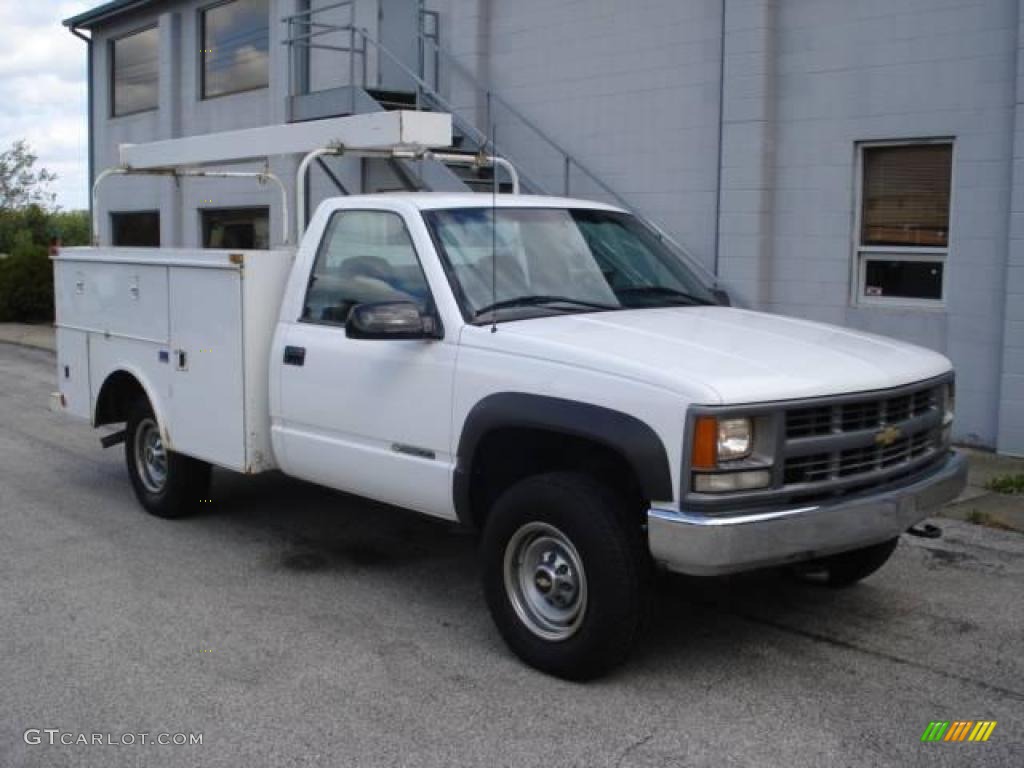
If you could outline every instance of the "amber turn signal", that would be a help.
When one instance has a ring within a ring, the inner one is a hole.
[[[691,466],[695,469],[716,469],[717,460],[718,425],[716,417],[702,417],[696,419],[694,428],[691,458]]]

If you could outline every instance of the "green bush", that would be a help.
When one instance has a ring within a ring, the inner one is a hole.
[[[53,320],[53,273],[48,246],[52,239],[60,239],[65,246],[84,245],[89,241],[90,224],[88,213],[84,211],[48,211],[35,205],[19,209],[0,209],[0,254],[10,254],[5,258],[0,258],[0,322],[45,322]]]
[[[986,487],[990,490],[998,493],[1009,494],[1024,494],[1024,473],[1011,474],[996,476],[992,478],[987,482]]]
[[[0,209],[0,253],[13,254],[17,247],[24,244],[26,236],[28,241],[41,245],[46,245],[51,237],[49,219],[49,214],[38,206],[31,206],[21,209]]]
[[[59,237],[65,247],[89,245],[91,240],[91,221],[87,211],[61,211],[49,214],[48,233],[51,237]]]
[[[11,322],[52,322],[54,315],[53,271],[47,247],[26,242],[27,238],[19,238],[10,255],[0,261],[0,321]]]

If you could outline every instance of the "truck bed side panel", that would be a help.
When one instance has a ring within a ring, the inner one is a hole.
[[[115,371],[125,371],[138,380],[146,392],[171,449],[237,471],[253,473],[275,468],[269,425],[269,352],[282,296],[294,254],[289,251],[238,251],[217,249],[96,247],[62,249],[55,260],[59,377],[65,412],[91,419],[104,384]]]
[[[240,471],[246,469],[244,420],[241,285],[240,271],[181,267],[170,270],[171,342],[171,370],[168,405],[174,450]]]

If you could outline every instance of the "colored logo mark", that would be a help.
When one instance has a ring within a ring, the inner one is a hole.
[[[980,742],[988,740],[997,724],[997,721],[931,721],[921,736],[921,742],[932,742],[945,741],[950,742],[975,741]]]

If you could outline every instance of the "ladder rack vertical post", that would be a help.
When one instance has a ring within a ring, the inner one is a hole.
[[[289,82],[290,96],[296,96],[298,90],[296,84],[298,76],[298,68],[295,64],[294,59],[295,55],[294,36],[294,26],[291,17],[285,19],[287,26],[287,37],[285,42],[287,47],[287,55],[289,63]]]
[[[487,143],[491,143],[491,132],[493,128],[492,107],[492,95],[490,90],[487,90],[485,94],[485,127],[486,139],[484,149],[487,149]],[[496,149],[492,146],[491,148],[492,152]]]
[[[355,114],[355,87],[356,79],[354,67],[355,63],[356,32],[354,22],[354,10],[350,9],[352,16],[350,20],[349,33],[349,67],[348,76],[350,107],[350,114]]]

